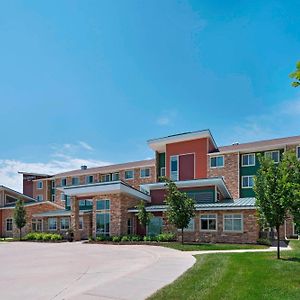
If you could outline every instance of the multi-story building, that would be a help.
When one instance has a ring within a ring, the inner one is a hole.
[[[77,170],[53,175],[23,173],[24,185],[24,193],[40,202],[54,203],[57,208],[33,214],[32,227],[36,228],[34,224],[38,222],[43,225],[39,229],[46,231],[58,231],[63,233],[70,228],[74,230],[75,239],[81,239],[90,236],[104,235],[143,234],[157,234],[163,231],[174,230],[163,216],[166,209],[164,201],[166,189],[165,183],[160,181],[161,177],[165,176],[174,181],[180,190],[185,192],[195,200],[196,214],[185,231],[185,235],[188,240],[207,242],[221,242],[254,243],[258,239],[260,229],[258,225],[253,188],[253,179],[259,167],[258,153],[271,157],[275,162],[279,162],[285,150],[294,150],[300,160],[300,136],[284,138],[218,147],[209,130],[195,131],[149,140],[148,145],[154,152],[155,159],[94,168],[88,168],[84,166]],[[141,201],[145,201],[148,211],[152,212],[154,216],[147,228],[142,228],[137,221],[136,212],[136,205]],[[282,229],[284,236],[289,237],[295,234],[292,221],[288,219]]]

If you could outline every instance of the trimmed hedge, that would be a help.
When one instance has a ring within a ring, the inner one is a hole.
[[[28,233],[24,238],[25,240],[40,241],[58,241],[63,239],[62,235],[54,233],[38,233],[32,232],[34,233]]]

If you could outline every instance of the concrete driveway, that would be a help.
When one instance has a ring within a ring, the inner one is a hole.
[[[90,300],[101,299],[144,299],[165,285],[170,283],[194,264],[195,258],[189,254],[166,248],[151,246],[126,246],[71,243],[50,244],[44,243],[16,242],[5,243],[0,242],[0,283],[1,299],[40,299],[86,299]]]

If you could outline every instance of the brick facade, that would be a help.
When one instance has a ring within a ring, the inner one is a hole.
[[[224,167],[220,168],[211,168],[210,165],[210,157],[208,157],[208,177],[223,177],[227,187],[229,191],[233,198],[239,198],[239,153],[235,152],[237,153],[232,153],[224,154]]]

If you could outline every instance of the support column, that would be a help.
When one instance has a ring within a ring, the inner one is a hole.
[[[75,241],[79,241],[81,239],[81,235],[79,229],[79,202],[76,198],[76,196],[72,196],[71,199],[71,227],[73,231],[74,235],[74,239]]]

